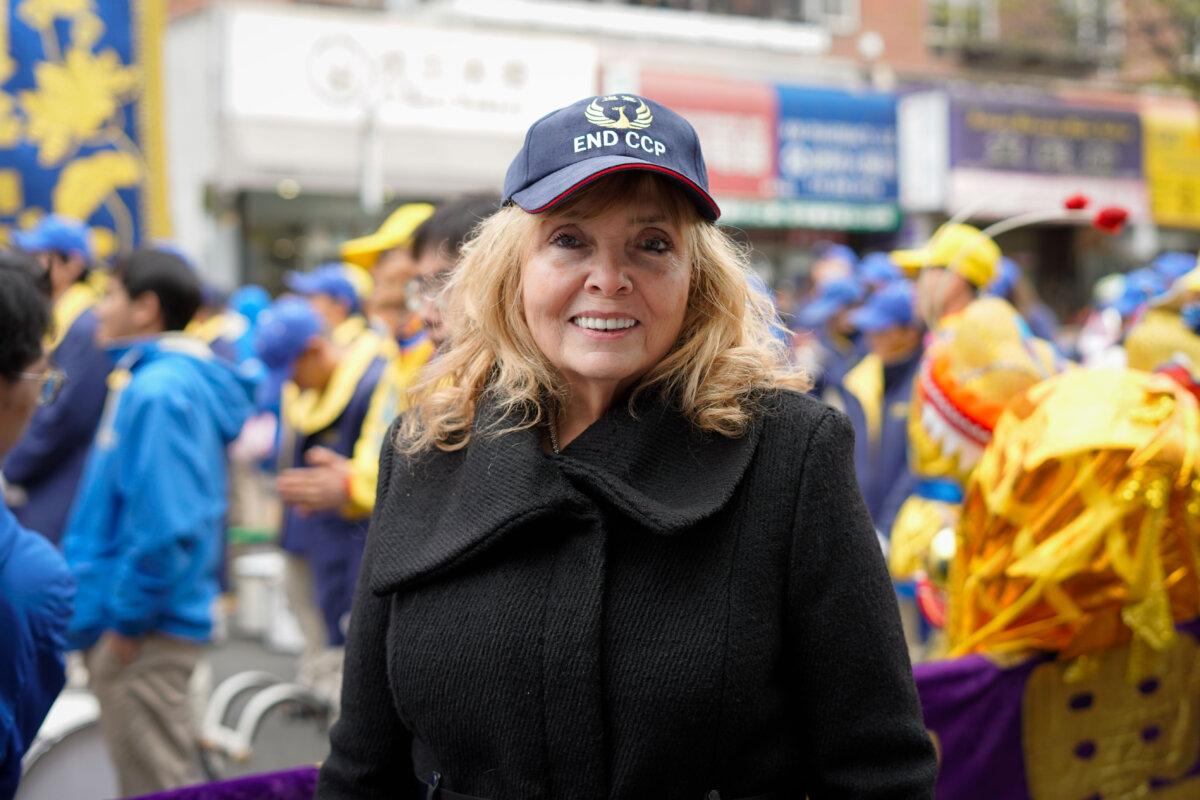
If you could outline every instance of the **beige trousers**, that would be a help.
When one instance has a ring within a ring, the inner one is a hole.
[[[311,569],[307,559],[286,552],[283,582],[285,595],[301,631],[305,644],[297,666],[296,682],[310,689],[329,704],[331,712],[331,722],[337,718],[339,712],[344,648],[327,646],[328,634],[324,618],[316,602],[316,592]]]
[[[135,660],[127,666],[122,665],[103,639],[84,654],[89,674],[89,688],[98,699],[101,711],[100,726],[115,769],[123,796],[141,795],[199,782],[198,754],[187,685],[204,651],[201,644],[159,634],[151,634],[141,639],[141,648]]]

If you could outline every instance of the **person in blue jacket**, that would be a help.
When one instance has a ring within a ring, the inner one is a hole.
[[[49,356],[52,366],[68,376],[58,403],[39,408],[23,438],[3,461],[2,473],[11,487],[7,501],[21,524],[59,542],[107,395],[106,379],[112,363],[94,341],[97,322],[93,308],[99,296],[89,279],[90,247],[86,225],[53,214],[45,218],[34,230],[13,235],[16,244],[39,260],[50,288],[53,305],[53,322]]]
[[[0,766],[0,800],[13,797],[20,779],[22,758],[65,681],[63,653],[75,584],[59,552],[43,537],[23,527],[6,507],[0,505]],[[0,458],[9,452],[39,408],[52,403],[62,384],[62,374],[53,368],[43,351],[43,338],[50,328],[51,313],[33,275],[33,263],[9,254],[0,256]]]
[[[842,383],[845,410],[855,429],[855,464],[858,481],[873,521],[882,538],[887,538],[899,507],[912,491],[914,481],[907,462],[909,403],[922,352],[922,329],[914,313],[914,291],[910,282],[898,279],[872,295],[865,304],[851,313],[849,320],[865,337],[870,352],[844,376]]]
[[[64,538],[65,555],[79,586],[68,637],[71,648],[85,651],[90,687],[100,702],[102,731],[124,795],[144,794],[193,782],[197,755],[187,699],[187,684],[211,636],[221,538],[227,501],[226,451],[251,411],[251,390],[230,365],[214,356],[205,344],[181,333],[201,303],[199,279],[178,256],[158,250],[137,250],[118,264],[98,311],[98,337],[115,359],[108,400]]]
[[[314,306],[304,298],[289,296],[278,300],[260,317],[255,348],[268,370],[267,384],[282,385],[279,494],[286,504],[280,542],[286,555],[285,592],[306,641],[298,672],[298,681],[308,685],[335,706],[340,692],[342,651],[369,519],[348,507],[329,509],[325,487],[309,468],[318,452],[350,458],[361,435],[374,390],[384,370],[392,344],[370,328],[349,342],[338,343]]]

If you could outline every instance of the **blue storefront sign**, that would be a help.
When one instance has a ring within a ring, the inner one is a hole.
[[[778,195],[784,215],[792,223],[815,227],[869,230],[891,230],[899,224],[896,134],[896,97],[889,94],[779,85],[778,150]]]

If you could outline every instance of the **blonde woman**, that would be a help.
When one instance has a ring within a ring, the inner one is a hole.
[[[931,796],[936,761],[920,715],[889,577],[853,475],[851,426],[843,416],[799,392],[806,385],[772,343],[770,305],[751,288],[744,258],[718,227],[698,141],[691,125],[667,108],[639,97],[617,96],[584,100],[535,122],[505,181],[506,207],[482,223],[444,290],[451,337],[416,387],[410,411],[383,449],[376,507],[347,646],[342,712],[318,786],[318,798],[410,797],[568,800]]]

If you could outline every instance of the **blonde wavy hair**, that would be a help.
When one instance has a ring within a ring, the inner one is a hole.
[[[778,319],[769,298],[754,288],[746,251],[715,225],[703,220],[677,184],[646,171],[620,173],[604,178],[546,214],[593,218],[613,206],[633,202],[656,202],[685,236],[692,261],[688,303],[680,336],[670,352],[637,383],[629,395],[630,407],[647,391],[660,391],[699,429],[732,438],[746,431],[763,397],[782,388],[807,389],[811,381],[789,363],[787,349],[773,336]],[[541,425],[569,401],[567,382],[537,347],[523,314],[522,269],[529,255],[539,217],[510,205],[483,221],[462,251],[460,261],[439,298],[450,335],[441,354],[426,366],[408,393],[408,410],[398,431],[398,446],[411,456],[433,448],[450,451],[465,447],[472,437],[477,407],[485,397],[498,406],[500,426],[480,433],[505,433]]]

